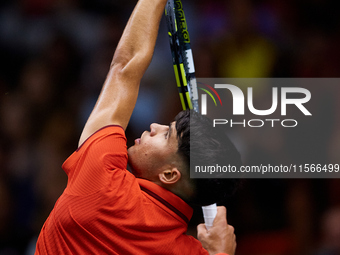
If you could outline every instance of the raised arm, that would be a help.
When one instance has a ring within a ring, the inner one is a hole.
[[[159,25],[167,0],[139,0],[125,28],[122,36],[114,54],[112,62],[101,92],[95,106],[86,123],[79,141],[79,146],[91,135],[103,126],[114,124],[119,125],[126,129],[135,105],[137,99],[140,81],[151,61],[157,37]]]

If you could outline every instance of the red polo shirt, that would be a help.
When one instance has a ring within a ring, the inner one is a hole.
[[[125,254],[208,254],[199,241],[192,237],[186,235],[187,225],[192,215],[192,208],[177,196],[165,189],[149,181],[137,178],[126,170],[127,160],[126,138],[123,129],[118,126],[108,126],[101,129],[94,134],[76,151],[64,162],[63,167],[68,176],[68,184],[45,223],[39,236],[36,249],[36,254]]]

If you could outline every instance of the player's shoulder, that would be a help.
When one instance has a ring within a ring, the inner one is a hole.
[[[110,139],[117,138],[123,138],[125,141],[126,139],[124,128],[118,125],[108,125],[102,127],[97,130],[92,134],[78,147],[77,151],[81,150],[82,147],[87,145],[87,146],[93,143],[94,141],[103,139],[104,138],[112,138]]]

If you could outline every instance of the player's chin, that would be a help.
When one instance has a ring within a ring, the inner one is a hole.
[[[134,152],[135,145],[130,146],[127,150],[128,156],[128,158],[132,157],[130,156],[133,155],[133,150]]]

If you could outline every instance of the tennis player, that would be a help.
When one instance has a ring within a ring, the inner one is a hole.
[[[198,240],[185,234],[194,209],[189,204],[193,203],[204,205],[213,203],[224,196],[227,184],[220,180],[209,180],[205,183],[189,179],[189,153],[190,131],[202,135],[202,144],[195,144],[205,150],[199,156],[222,154],[217,141],[204,136],[209,125],[200,115],[187,111],[181,112],[170,125],[150,124],[150,131],[145,131],[127,151],[125,131],[137,99],[140,81],[151,61],[158,32],[159,23],[167,0],[139,0],[127,24],[116,50],[105,82],[97,102],[84,128],[79,141],[79,148],[63,163],[63,168],[68,176],[67,186],[45,223],[39,236],[36,247],[36,254],[119,254],[123,255],[130,254],[136,255],[145,254],[234,254],[236,246],[234,230],[226,221],[226,207],[219,207],[213,226],[208,231],[203,223],[198,226]],[[189,116],[195,118],[197,123],[189,129]],[[227,142],[231,157],[236,153],[234,147]],[[128,160],[133,172],[126,171]]]

